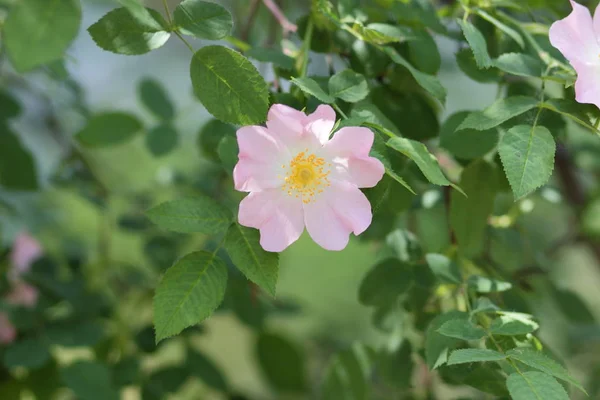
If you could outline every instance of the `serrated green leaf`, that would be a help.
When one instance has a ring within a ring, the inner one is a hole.
[[[490,332],[495,335],[504,335],[511,336],[528,334],[533,332],[539,328],[538,323],[518,313],[506,313],[506,315],[500,315],[499,317],[492,321],[489,328]]]
[[[458,22],[468,43],[472,50],[476,63],[479,68],[488,68],[492,66],[492,60],[489,55],[485,39],[482,33],[472,24],[468,21],[459,19]]]
[[[403,26],[399,25],[392,25],[384,23],[371,23],[367,25],[366,24],[366,28],[372,31],[375,31],[383,35],[390,42],[402,42],[416,39],[416,35],[409,29]]]
[[[471,129],[456,130],[470,113],[466,111],[461,111],[449,116],[442,126],[440,132],[440,147],[443,147],[459,159],[469,160],[482,157],[496,147],[499,139],[499,135],[497,129],[493,128],[488,130],[482,131]]]
[[[425,335],[425,354],[428,367],[432,370],[446,363],[448,359],[449,350],[453,348],[461,342],[459,339],[444,336],[437,332],[437,331],[445,322],[456,319],[468,319],[468,314],[457,311],[452,311],[450,312],[438,315],[430,322]]]
[[[460,186],[467,196],[460,195],[456,192],[451,192],[450,216],[449,214],[450,225],[455,234],[460,254],[470,259],[483,251],[486,239],[485,231],[488,224],[488,219],[493,210],[498,183],[497,169],[491,164],[481,159],[468,165],[461,174]]]
[[[112,379],[110,371],[106,365],[93,361],[76,361],[60,371],[61,378],[67,386],[74,392],[78,399],[85,400],[118,400],[120,396],[112,383]]]
[[[435,276],[444,283],[453,283],[458,284],[462,283],[462,277],[458,265],[452,260],[446,256],[441,254],[430,253],[426,255],[426,260],[429,267]]]
[[[475,303],[472,310],[471,309],[470,315],[474,315],[481,312],[493,312],[498,311],[501,309],[499,307],[495,305],[492,301],[485,297],[479,297]]]
[[[215,309],[220,305],[224,297],[227,284],[227,265],[213,253],[201,251],[188,254],[176,262],[165,274],[157,287],[154,299],[154,322],[156,334],[156,342],[179,333],[184,329],[202,321],[212,314]]]
[[[330,96],[344,100],[344,101],[353,103],[364,99],[369,94],[369,88],[366,80],[364,76],[355,72],[350,69],[347,69],[332,76],[329,80],[328,86]]]
[[[330,104],[334,103],[335,99],[330,95],[323,90],[316,81],[310,78],[306,77],[302,77],[300,78],[292,78],[292,83],[298,87],[305,93],[312,96],[325,103]]]
[[[228,10],[219,4],[197,0],[183,0],[175,9],[173,14],[175,23],[183,34],[194,36],[202,39],[213,40],[218,40],[230,35],[233,25],[233,20],[231,15]]]
[[[9,346],[5,351],[3,361],[6,368],[24,367],[30,369],[36,369],[41,367],[50,361],[51,356],[47,344],[40,338],[31,338],[19,341]]]
[[[494,61],[494,66],[503,71],[511,74],[519,76],[540,77],[542,74],[544,66],[540,60],[525,54],[517,53],[504,53]]]
[[[37,67],[62,58],[72,41],[76,38],[81,21],[81,9],[80,2],[76,0],[21,0],[12,7],[4,23],[2,38],[6,51],[15,69],[20,72],[25,72]]]
[[[554,157],[556,150],[556,145],[552,134],[544,127],[539,126],[533,127],[524,125],[520,125],[509,129],[502,138],[499,145],[499,154],[507,177],[513,192],[515,199],[522,198],[547,182],[551,175],[554,167]]]
[[[481,327],[474,325],[471,321],[463,319],[454,319],[444,323],[437,331],[439,333],[445,336],[451,337],[463,340],[478,340],[484,337],[487,333]]]
[[[273,253],[265,251],[259,243],[259,232],[254,229],[244,227],[237,224],[232,224],[227,232],[224,246],[232,261],[241,272],[250,280],[268,292],[271,296],[275,297],[279,268],[279,258],[278,253]]]
[[[162,228],[178,232],[189,233],[194,233],[217,234],[226,231],[233,220],[233,215],[228,209],[210,198],[197,196],[197,197],[182,198],[163,203],[147,211],[146,214],[151,221]]]
[[[30,151],[23,145],[18,137],[4,122],[0,122],[0,185],[8,190],[29,191],[38,189],[38,175],[35,161]]]
[[[414,28],[413,33],[414,37],[407,43],[409,58],[412,63],[421,71],[431,75],[436,75],[440,70],[442,62],[440,53],[436,41],[426,29],[418,29]]]
[[[424,144],[417,141],[398,137],[389,139],[386,144],[393,149],[403,154],[415,162],[415,163],[429,181],[437,185],[447,186],[451,184],[440,169],[437,159],[432,155]]]
[[[585,393],[585,391],[579,382],[575,381],[564,367],[541,352],[532,349],[524,348],[516,348],[510,350],[505,354],[512,359],[516,360],[531,367],[572,384]]]
[[[132,115],[120,112],[108,112],[95,115],[87,121],[87,125],[75,137],[83,146],[93,148],[109,146],[121,144],[133,138],[142,128],[142,124],[137,118]]]
[[[146,146],[151,153],[156,157],[160,157],[168,154],[177,147],[179,139],[178,134],[174,127],[166,122],[165,124],[161,124],[152,129],[147,133],[146,140]]]
[[[256,346],[256,352],[260,367],[268,381],[276,388],[281,391],[286,392],[300,393],[304,391],[306,386],[306,380],[305,361],[302,353],[291,343],[283,337],[275,334],[267,333],[262,333],[258,338]]]
[[[150,13],[150,9],[143,5],[143,0],[117,0],[118,4],[119,3],[128,10],[134,19],[138,21],[142,24],[152,27],[157,30],[163,29],[163,26],[159,23],[157,21],[154,16]]]
[[[190,72],[195,95],[212,115],[225,122],[242,125],[258,124],[266,120],[269,102],[267,83],[250,61],[237,52],[222,46],[206,46],[196,52],[192,59]]]
[[[186,366],[191,375],[198,377],[201,380],[207,385],[217,390],[224,392],[228,391],[229,386],[225,377],[221,371],[212,360],[200,352],[193,350],[188,350],[187,355]]]
[[[261,48],[255,47],[245,52],[247,57],[254,59],[261,62],[267,62],[287,70],[293,70],[295,61],[293,58],[283,53],[281,50],[269,48]]]
[[[481,69],[478,68],[472,51],[468,48],[463,48],[456,53],[456,61],[461,71],[465,73],[470,78],[478,82],[485,83],[501,81],[501,73],[497,68]]]
[[[513,400],[568,400],[569,398],[564,388],[551,376],[540,372],[532,371],[520,373],[512,373],[507,380],[507,387]]]
[[[405,67],[411,74],[414,77],[418,84],[430,94],[444,104],[446,99],[446,89],[441,84],[437,77],[423,73],[415,68],[392,47],[382,47],[383,51],[396,63]]]
[[[468,280],[468,286],[474,290],[480,293],[490,293],[501,292],[506,291],[512,288],[512,283],[497,280],[481,276],[471,276]]]
[[[143,105],[153,114],[160,119],[168,121],[174,118],[175,114],[175,110],[171,100],[168,94],[162,85],[154,79],[150,78],[145,78],[139,83],[138,92],[139,97]]]
[[[157,11],[148,8],[147,11],[152,18],[152,22],[148,21],[147,18],[142,19],[138,18],[126,8],[116,8],[105,15],[98,21],[89,27],[88,31],[92,38],[99,47],[103,49],[117,54],[134,55],[144,54],[152,50],[159,48],[165,44],[170,37],[169,29],[167,23]]]
[[[500,361],[506,359],[506,355],[496,351],[487,349],[460,349],[452,352],[448,360],[448,365],[464,364],[465,363],[477,362]]]
[[[399,260],[390,258],[379,263],[370,270],[363,279],[359,288],[359,300],[362,304],[370,306],[382,306],[394,303],[399,296],[406,292],[412,283],[413,279],[412,270],[411,266]]]
[[[485,130],[493,128],[512,118],[522,114],[538,106],[539,101],[535,98],[523,96],[515,96],[500,99],[490,106],[482,111],[471,113],[456,130],[466,129]]]
[[[600,132],[591,120],[588,114],[595,111],[595,106],[588,104],[581,104],[569,99],[548,99],[539,106],[562,115],[587,128],[599,134]]]

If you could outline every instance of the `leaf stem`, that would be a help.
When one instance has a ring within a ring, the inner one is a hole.
[[[345,119],[348,119],[348,117],[341,109],[336,103],[332,103],[333,108]]]
[[[300,71],[300,77],[305,77],[308,70],[310,47],[312,41],[312,37],[314,28],[313,20],[309,18],[303,44],[302,51],[303,60],[302,61],[302,65]]]
[[[284,34],[291,32],[297,32],[297,26],[289,21],[282,11],[279,7],[274,0],[262,0],[264,5],[268,8],[271,13],[281,26],[283,28]]]
[[[189,43],[189,42],[185,40],[185,39],[178,30],[174,30],[174,32],[178,37],[188,48],[192,53],[193,55],[195,52],[193,48]]]
[[[167,0],[162,0],[167,19],[167,21],[172,28],[175,29],[173,26],[173,22],[169,8],[167,2]]]

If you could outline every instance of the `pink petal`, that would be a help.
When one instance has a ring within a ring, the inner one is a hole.
[[[304,229],[304,219],[301,199],[291,196],[279,189],[272,189],[264,191],[251,193],[241,201],[238,215],[239,223],[245,226],[260,229],[260,244],[266,251],[281,252],[300,237]]]
[[[382,179],[385,169],[381,161],[369,155],[374,139],[374,135],[372,131],[367,128],[359,127],[345,127],[336,132],[333,138],[325,144],[324,149],[333,162],[334,166],[335,176],[339,179],[345,180],[350,182],[361,188],[373,187]]]
[[[15,328],[8,318],[7,314],[3,312],[0,312],[0,344],[10,344],[16,339],[17,333]]]
[[[313,113],[307,116],[306,130],[316,136],[319,140],[321,144],[325,144],[329,138],[336,121],[336,114],[333,108],[328,105],[319,105]]]
[[[356,235],[365,231],[371,223],[372,219],[371,205],[365,195],[354,185],[344,182],[332,181],[332,185],[312,202],[304,205],[304,217],[307,230],[314,241],[322,247],[328,250],[337,251],[344,249],[349,241],[349,236],[352,231]]]
[[[281,185],[281,165],[289,161],[290,157],[287,149],[282,142],[274,137],[266,128],[258,126],[248,126],[240,128],[237,132],[237,137],[239,148],[239,160],[234,169],[233,176],[236,190],[243,191],[250,191],[276,187]]]
[[[17,236],[14,242],[10,258],[11,258],[11,263],[13,268],[11,272],[11,278],[15,279],[22,274],[29,271],[33,262],[35,261],[43,255],[43,250],[38,241],[27,233],[23,232]]]
[[[38,289],[24,282],[18,282],[6,296],[6,299],[8,303],[13,305],[27,307],[34,307],[37,302],[38,298]]]
[[[575,85],[576,101],[580,103],[590,103],[595,105],[600,108],[600,65],[591,65],[583,63],[575,62],[573,64],[578,76]]]
[[[293,108],[282,104],[273,104],[269,110],[266,124],[269,130],[281,140],[285,143],[288,144],[296,140],[303,134],[307,116],[304,113]]]
[[[573,10],[567,17],[552,24],[549,33],[550,42],[556,48],[571,62],[576,61],[590,63],[598,63],[600,54],[600,47],[597,41],[594,25],[598,25],[598,23],[592,23],[592,18],[587,8],[571,0]]]

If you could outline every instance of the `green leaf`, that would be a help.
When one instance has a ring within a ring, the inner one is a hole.
[[[182,198],[163,203],[148,210],[146,214],[152,222],[164,229],[185,233],[194,233],[217,234],[226,231],[233,220],[233,215],[228,209],[210,198],[203,196]]]
[[[421,171],[429,181],[437,185],[447,186],[451,184],[440,169],[437,159],[430,153],[425,145],[417,141],[398,137],[389,139],[386,145],[403,154],[414,161]]]
[[[11,131],[5,123],[0,123],[0,185],[6,189],[10,190],[27,191],[37,190],[38,186],[38,175],[35,161],[31,153],[21,142],[17,135]]]
[[[50,361],[51,356],[47,344],[40,338],[31,338],[19,341],[9,346],[4,353],[4,367],[9,368],[24,367],[30,369],[36,369],[41,367]]]
[[[485,297],[479,297],[475,303],[470,313],[472,315],[474,315],[481,312],[495,312],[500,310],[500,308],[493,303],[492,302],[492,301]]]
[[[460,186],[467,196],[460,195],[456,192],[451,192],[450,216],[449,214],[450,225],[455,234],[460,254],[468,258],[479,255],[484,249],[486,238],[485,234],[489,217],[492,213],[498,185],[498,176],[495,166],[480,158],[466,167],[461,174]]]
[[[492,61],[489,55],[485,38],[481,32],[472,24],[466,20],[458,20],[458,22],[468,43],[472,50],[476,63],[479,68],[488,68],[492,66]]]
[[[197,0],[183,0],[175,9],[173,14],[175,23],[183,34],[194,36],[202,39],[213,40],[218,40],[230,35],[233,25],[233,20],[229,11],[219,4]]]
[[[477,362],[500,361],[506,359],[506,355],[493,350],[485,349],[459,349],[452,352],[448,360],[448,365],[464,364],[465,363]]]
[[[368,84],[364,76],[355,72],[350,69],[347,69],[334,75],[330,78],[328,83],[330,95],[351,103],[357,102],[365,98],[369,92]]]
[[[65,384],[74,392],[78,399],[85,400],[118,400],[120,396],[111,381],[111,375],[109,369],[103,364],[93,361],[78,361],[59,371]]]
[[[461,319],[468,320],[468,314],[457,311],[452,311],[450,312],[438,315],[430,322],[425,335],[425,356],[428,367],[433,370],[446,363],[448,359],[449,350],[453,348],[461,342],[460,340],[442,335],[437,331],[443,324],[450,320]]]
[[[597,133],[600,133],[598,129],[590,119],[588,114],[595,111],[595,106],[587,104],[581,104],[569,99],[549,99],[539,106],[567,117],[580,125],[585,127]]]
[[[504,53],[494,61],[494,66],[503,71],[517,76],[540,77],[542,74],[544,66],[540,60],[525,54],[517,53]]]
[[[478,340],[486,336],[486,332],[481,327],[474,325],[471,321],[463,319],[454,319],[444,323],[437,331],[439,333],[445,336],[451,337],[463,340]]]
[[[450,115],[442,126],[440,132],[440,146],[448,151],[459,159],[469,160],[481,157],[488,153],[495,148],[499,140],[499,135],[497,129],[493,128],[488,130],[482,131],[471,129],[465,129],[457,130],[458,126],[464,121],[469,114],[466,110]]]
[[[499,147],[499,154],[507,177],[513,192],[515,199],[519,199],[529,194],[549,180],[554,167],[554,157],[556,150],[556,145],[552,134],[544,127],[539,126],[535,127],[520,125],[512,128],[502,137]]]
[[[231,175],[233,175],[233,170],[235,166],[238,161],[238,157],[239,149],[237,140],[233,137],[229,136],[225,136],[219,143],[217,150],[219,158],[224,169]]]
[[[188,350],[187,355],[186,367],[191,374],[197,377],[207,385],[219,391],[226,392],[229,390],[229,386],[225,377],[213,361],[203,354],[194,350]]]
[[[157,126],[149,131],[146,137],[146,146],[151,153],[156,157],[160,157],[166,155],[176,148],[179,140],[177,132],[171,124],[166,123]]]
[[[468,286],[474,290],[480,293],[490,293],[501,292],[506,291],[512,288],[512,284],[508,282],[501,281],[480,276],[471,276],[468,280]]]
[[[99,47],[103,49],[117,54],[134,55],[143,54],[155,49],[159,48],[165,44],[170,37],[169,27],[161,15],[156,11],[152,9],[147,9],[152,19],[151,21],[146,18],[140,20],[126,8],[116,8],[105,15],[98,21],[89,27],[88,31],[92,38]]]
[[[413,280],[412,269],[410,265],[399,260],[391,258],[381,262],[371,269],[362,280],[359,289],[359,300],[362,304],[370,306],[382,306],[394,303],[398,297],[406,292],[410,286]]]
[[[479,69],[477,65],[472,51],[468,48],[463,48],[456,53],[456,61],[461,71],[465,73],[470,78],[478,82],[484,83],[497,82],[501,80],[501,73],[497,68]]]
[[[539,101],[535,98],[523,96],[514,96],[500,99],[483,111],[474,112],[469,115],[457,129],[458,130],[466,129],[485,130],[493,128],[512,118],[522,114],[538,106]]]
[[[202,321],[212,314],[215,309],[220,305],[224,297],[227,284],[227,265],[213,253],[201,251],[186,255],[169,268],[157,287],[154,299],[154,321],[156,332],[156,342],[179,333],[184,329]]]
[[[533,368],[572,384],[585,393],[585,391],[579,382],[572,378],[566,369],[558,363],[541,352],[532,349],[524,348],[516,348],[508,351],[507,356],[514,360],[516,360]]]
[[[79,0],[21,0],[12,7],[4,23],[2,39],[8,55],[13,65],[18,72],[25,72],[37,67],[62,58],[72,41],[76,38],[81,21],[81,9]]]
[[[96,148],[116,145],[124,143],[132,139],[143,127],[140,121],[132,115],[120,112],[107,112],[94,115],[88,120],[87,124],[76,136],[77,140],[85,147]]]
[[[335,102],[334,98],[323,90],[316,81],[310,78],[306,77],[297,78],[293,77],[291,82],[298,87],[304,92],[309,95],[313,96],[324,103],[331,104]]]
[[[371,35],[374,35],[373,31],[381,34],[380,39],[384,39],[388,42],[401,42],[418,39],[410,29],[399,25],[392,25],[384,23],[369,23],[366,27],[370,32]]]
[[[513,39],[521,48],[525,47],[524,41],[520,34],[516,31],[481,9],[476,9],[476,13],[484,19],[496,26],[500,30]]]
[[[445,255],[431,253],[426,255],[426,260],[429,267],[436,277],[444,283],[453,283],[458,284],[462,283],[462,277],[458,265],[452,260]]]
[[[352,347],[339,353],[332,357],[325,373],[325,380],[320,398],[324,400],[367,400],[371,398],[369,395],[369,380],[371,372],[371,363],[369,357],[368,349],[360,344],[354,344]]]
[[[404,340],[399,348],[392,352],[391,353],[383,352],[378,356],[377,369],[378,373],[382,375],[386,382],[388,384],[395,388],[404,389],[411,387],[413,372],[416,366],[412,359],[412,345],[406,340]]]
[[[435,98],[439,100],[442,104],[445,103],[446,97],[446,89],[441,84],[437,77],[423,73],[415,68],[392,47],[383,47],[383,51],[396,63],[405,67],[415,79],[419,85]]]
[[[21,112],[21,106],[17,100],[8,92],[0,89],[0,120],[3,124],[7,120],[18,116]]]
[[[151,8],[146,8],[143,4],[143,0],[117,0],[118,4],[119,3],[128,10],[134,20],[141,22],[139,23],[155,28],[153,29],[161,30],[163,27],[155,18],[151,12]]]
[[[242,125],[259,124],[266,119],[269,103],[268,90],[266,82],[250,61],[237,52],[222,46],[206,46],[196,52],[192,59],[190,71],[194,93],[210,113],[217,118],[225,122]]]
[[[247,57],[252,58],[258,61],[263,62],[271,63],[276,66],[280,67],[287,70],[294,70],[295,59],[283,53],[281,50],[269,48],[261,48],[255,47],[245,52]]]
[[[283,337],[275,334],[267,333],[262,333],[258,338],[256,346],[256,350],[259,363],[261,369],[268,381],[277,389],[284,392],[304,392],[306,385],[305,363],[303,355],[293,344]]]
[[[540,372],[532,371],[521,373],[514,373],[509,376],[507,380],[507,387],[513,400],[568,400],[569,398],[565,390],[555,379],[548,375]]]
[[[101,324],[92,321],[82,322],[78,321],[75,323],[63,323],[49,326],[45,333],[49,343],[59,345],[65,347],[93,347],[104,337],[105,333]]]
[[[138,95],[143,105],[153,114],[160,119],[168,121],[174,118],[175,114],[175,110],[167,92],[161,84],[154,79],[148,78],[144,78],[140,83],[138,87]]]
[[[265,251],[259,243],[259,232],[254,229],[243,227],[236,223],[230,226],[227,232],[224,246],[232,261],[241,272],[250,280],[268,292],[271,296],[275,297],[279,268],[279,258],[278,253],[273,253]]]
[[[539,328],[538,324],[527,316],[523,314],[515,313],[506,313],[492,321],[489,328],[491,333],[495,335],[504,335],[511,336],[528,334],[533,332]]]
[[[425,29],[413,29],[413,33],[414,37],[407,43],[410,61],[421,71],[433,75],[437,74],[441,66],[441,56],[436,42],[429,32]]]
[[[224,123],[216,119],[211,119],[199,129],[197,140],[197,144],[202,154],[213,161],[219,161],[218,148],[221,141],[224,137],[229,136],[233,138],[235,137],[236,131],[235,127],[229,124]],[[236,159],[237,157],[237,151],[236,153]]]

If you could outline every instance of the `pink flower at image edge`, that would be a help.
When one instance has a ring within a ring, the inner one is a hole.
[[[577,73],[577,79],[575,85],[576,100],[581,103],[591,103],[600,108],[600,45],[598,41],[600,37],[600,7],[596,9],[593,19],[587,8],[571,0],[573,10],[567,17],[552,24],[549,33],[550,43],[560,51],[573,67]]]
[[[362,127],[343,127],[329,139],[336,120],[336,113],[330,106],[321,105],[310,115],[281,104],[275,104],[269,110],[266,126],[248,126],[238,129],[239,160],[234,169],[234,183],[237,190],[251,193],[240,202],[238,218],[240,225],[260,229],[260,244],[267,251],[280,252],[298,239],[306,227],[309,234],[316,243],[328,250],[342,250],[348,244],[350,232],[359,235],[368,228],[372,220],[371,204],[359,188],[372,188],[383,178],[384,170],[382,163],[369,155],[374,139],[373,131]]]

